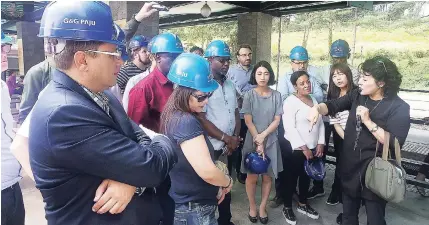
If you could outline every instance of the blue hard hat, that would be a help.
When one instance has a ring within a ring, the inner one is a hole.
[[[1,31],[1,44],[8,44],[12,45],[13,40],[12,39],[11,37],[5,35],[3,31]]]
[[[307,49],[301,46],[297,46],[293,48],[290,53],[290,56],[289,56],[291,60],[308,61],[309,58],[308,55]]]
[[[256,152],[254,151],[255,152],[250,152],[246,154],[245,159],[244,165],[246,169],[255,174],[263,174],[268,172],[268,168],[271,161],[269,157],[267,156],[265,156],[265,161],[263,157]]]
[[[209,57],[216,57],[214,56],[221,57],[231,57],[230,49],[228,45],[225,41],[219,40],[215,40],[211,42],[208,45],[204,54],[204,57],[208,58]]]
[[[97,41],[119,45],[123,45],[123,43],[118,40],[119,32],[115,27],[113,21],[111,11],[109,6],[103,2],[99,1],[56,1],[50,3],[46,8],[43,14],[38,37],[65,39],[63,40],[88,41]]]
[[[306,160],[304,163],[304,168],[308,176],[313,179],[319,181],[324,179],[326,173],[324,164],[321,158],[315,158],[311,160]]]
[[[118,41],[122,42],[124,44],[118,46],[118,49],[121,53],[121,57],[123,61],[127,61],[129,58],[128,54],[126,50],[125,43],[125,34],[123,30],[115,23],[114,25],[115,29],[117,29],[119,34],[118,35]]]
[[[182,53],[184,52],[182,43],[178,36],[174,34],[170,33],[164,33],[156,36],[150,41],[150,52],[155,54],[156,53]]]
[[[345,40],[339,39],[332,43],[330,50],[330,55],[335,58],[340,58],[349,57],[350,49],[349,45]]]
[[[131,49],[139,48],[143,47],[147,47],[149,42],[149,39],[142,35],[137,35],[133,37],[132,38],[129,43],[128,48]]]
[[[173,62],[170,69],[167,78],[172,82],[181,86],[182,86],[198,90],[206,93],[214,91],[218,88],[218,84],[210,75],[210,71],[208,62],[202,57],[196,54],[190,53],[183,53],[176,58]]]

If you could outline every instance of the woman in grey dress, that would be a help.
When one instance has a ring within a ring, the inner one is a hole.
[[[271,159],[271,162],[267,174],[262,174],[262,198],[259,209],[259,220],[265,225],[268,221],[268,216],[266,210],[266,206],[271,189],[272,177],[277,178],[279,172],[283,171],[280,148],[277,137],[277,130],[283,111],[281,93],[268,87],[275,83],[273,70],[269,63],[265,61],[261,61],[255,65],[251,75],[249,83],[258,86],[245,94],[242,109],[244,113],[245,122],[248,128],[243,148],[243,158],[241,168],[242,173],[247,173],[246,186],[246,190],[249,201],[249,220],[254,223],[257,223],[258,214],[255,201],[256,183],[258,178],[258,174],[251,174],[244,166],[244,158],[246,154],[255,150],[259,153],[263,153]]]

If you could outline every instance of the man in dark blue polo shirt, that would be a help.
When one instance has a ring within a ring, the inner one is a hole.
[[[29,142],[30,160],[37,188],[41,191],[45,205],[46,218],[49,224],[112,224],[139,224],[158,225],[163,217],[154,188],[160,184],[177,161],[172,142],[164,136],[157,136],[150,140],[140,130],[137,125],[129,120],[118,100],[107,89],[115,84],[121,61],[121,54],[117,49],[124,44],[119,39],[119,30],[115,28],[109,6],[102,2],[89,1],[85,2],[67,1],[57,1],[49,4],[43,14],[39,36],[46,38],[47,47],[54,55],[56,68],[53,72],[51,80],[34,107],[31,117]],[[104,179],[109,179],[106,186],[107,190],[100,195],[99,186]],[[126,196],[131,200],[125,204],[117,200],[117,196]],[[94,208],[94,201],[100,202],[101,199],[103,203],[99,210]]]

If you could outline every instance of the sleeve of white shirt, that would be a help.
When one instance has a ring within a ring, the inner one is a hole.
[[[24,137],[29,138],[29,131],[30,119],[33,111],[32,109],[24,121],[21,125],[17,133],[19,135]]]
[[[295,106],[297,105],[292,96],[289,96],[285,101],[283,105],[283,117],[282,115],[284,129],[285,131],[285,138],[290,141],[291,145],[292,145],[292,149],[297,149],[302,146],[306,145],[306,144],[302,139],[296,127],[295,128],[296,120],[296,114],[298,111],[296,107]]]

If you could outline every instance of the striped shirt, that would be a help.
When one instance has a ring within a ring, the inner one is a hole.
[[[330,124],[332,125],[336,124],[340,124],[340,125],[344,131],[345,129],[349,114],[349,111],[347,110],[340,112],[335,115],[334,117],[330,117]]]
[[[132,62],[127,61],[120,69],[120,70],[117,77],[117,83],[120,89],[122,95],[124,92],[127,83],[130,78],[145,71],[146,70],[143,70],[138,67]]]

